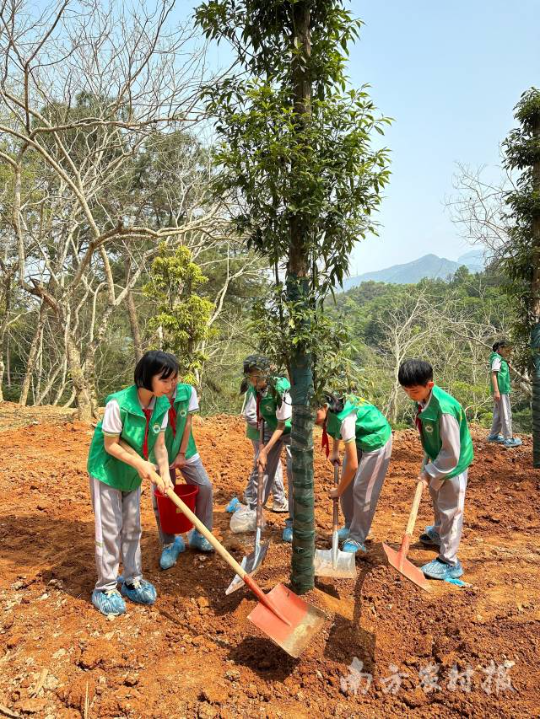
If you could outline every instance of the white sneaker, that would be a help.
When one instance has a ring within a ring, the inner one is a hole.
[[[284,498],[281,502],[274,500],[271,509],[272,512],[279,513],[283,513],[288,512],[288,502],[286,498]]]

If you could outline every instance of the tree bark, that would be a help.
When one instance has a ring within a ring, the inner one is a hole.
[[[53,406],[57,406],[60,402],[64,394],[66,387],[67,363],[67,359],[64,358],[64,360],[62,372],[62,376],[59,384],[57,390],[56,394],[52,403]]]
[[[66,403],[62,405],[63,408],[67,408],[71,407],[76,398],[76,391],[72,390],[70,397]]]
[[[78,415],[78,419],[89,422],[93,419],[93,411],[91,393],[83,371],[80,352],[76,341],[68,325],[69,321],[69,317],[64,317],[61,321],[62,329],[67,328],[65,335],[65,339],[66,357],[76,403]]]
[[[36,375],[35,384],[34,404],[37,404],[37,399],[41,392],[41,385],[43,374],[43,331],[41,331],[39,337],[38,341],[37,358],[37,371]]]
[[[5,285],[2,293],[5,299],[5,311],[0,328],[0,402],[4,401],[3,389],[3,385],[5,369],[4,357],[6,349],[6,342],[9,324],[9,314],[11,306],[11,293],[12,275],[5,273]]]
[[[47,396],[51,391],[58,376],[62,370],[65,365],[65,361],[64,363],[58,365],[54,371],[50,375],[46,382],[45,386],[41,391],[36,400],[36,405],[42,405],[45,400]]]
[[[142,343],[138,318],[138,315],[132,292],[129,291],[126,298],[129,318],[131,329],[135,359],[136,363],[140,360],[143,354]]]
[[[294,513],[291,571],[291,582],[294,591],[301,594],[314,588],[314,564],[315,542],[314,515],[313,446],[314,409],[312,405],[313,387],[313,358],[302,346],[298,346],[291,360],[290,372],[292,407],[291,449],[292,459]],[[311,112],[311,79],[309,75],[310,41],[310,11],[308,2],[300,2],[292,6],[293,18],[293,44],[301,49],[300,53],[293,55],[291,80],[293,88],[296,119],[299,135],[310,120]],[[309,246],[310,226],[301,210],[292,215],[290,226],[290,242],[287,269],[287,293],[289,301],[299,301],[309,312],[310,308],[310,257]],[[295,173],[302,168],[292,168],[291,182],[294,182]]]
[[[6,343],[6,376],[7,388],[11,389],[11,342],[11,336],[8,332]]]
[[[27,405],[28,396],[32,374],[35,366],[38,348],[46,317],[47,307],[44,301],[42,301],[39,312],[38,319],[29,351],[26,370],[21,389],[19,400],[19,404],[23,406]]]

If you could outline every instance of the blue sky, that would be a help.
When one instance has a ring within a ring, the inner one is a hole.
[[[451,4],[429,0],[353,0],[349,5],[355,15],[365,22],[360,39],[351,50],[349,73],[353,86],[370,83],[372,98],[383,113],[394,118],[395,122],[386,135],[386,143],[392,152],[392,175],[380,213],[380,237],[368,239],[357,246],[351,258],[351,275],[414,260],[430,252],[453,259],[471,249],[454,228],[444,204],[445,198],[452,194],[452,179],[458,161],[474,167],[485,165],[493,167],[499,163],[499,145],[513,125],[513,109],[523,91],[532,85],[540,86],[540,58],[538,39],[540,0],[454,0]],[[224,48],[211,51],[210,61],[217,66],[226,64],[230,56]],[[198,3],[185,0],[180,7],[192,7]]]

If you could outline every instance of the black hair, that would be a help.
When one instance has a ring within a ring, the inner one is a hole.
[[[343,411],[345,404],[345,398],[339,394],[334,392],[325,392],[324,398],[326,403],[328,407],[328,411],[333,413],[338,414]]]
[[[420,385],[425,386],[433,379],[433,368],[428,362],[416,359],[410,359],[401,363],[398,373],[398,380],[401,386],[406,387],[411,387]]]
[[[493,352],[498,352],[502,347],[502,349],[511,347],[511,343],[505,340],[501,340],[496,342],[495,342],[492,348]]]
[[[243,370],[244,374],[248,374],[255,370],[259,370],[266,373],[270,373],[271,369],[271,364],[270,360],[266,356],[254,354],[246,357],[243,363]]]
[[[179,365],[174,355],[158,350],[152,350],[145,353],[136,365],[134,373],[134,381],[137,388],[143,388],[152,391],[152,376],[159,375],[160,379],[166,379],[173,375],[177,375],[179,371]]]

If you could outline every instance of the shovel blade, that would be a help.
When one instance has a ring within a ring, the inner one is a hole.
[[[269,546],[269,542],[259,546],[259,551],[254,550],[253,552],[243,558],[241,565],[244,570],[251,576],[255,574],[261,566],[266,556]],[[232,593],[244,585],[243,579],[237,574],[235,576],[225,592],[227,596]]]
[[[408,560],[406,556],[406,547],[402,546],[400,550],[396,550],[383,543],[383,548],[390,564],[404,576],[421,588],[426,591],[430,591],[429,583],[425,576],[419,568]]]
[[[250,614],[248,619],[288,654],[295,658],[299,657],[311,640],[322,628],[326,618],[323,612],[307,603],[282,584],[278,584],[266,596],[280,616],[260,602]]]
[[[355,554],[351,553],[339,551],[336,553],[332,550],[316,550],[314,561],[314,572],[316,576],[324,577],[343,578],[356,578]]]

